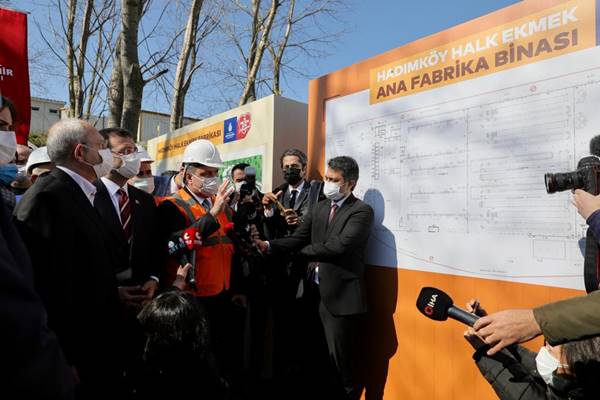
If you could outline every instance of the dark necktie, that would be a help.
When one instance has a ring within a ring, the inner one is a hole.
[[[329,225],[334,218],[336,214],[338,208],[339,208],[337,204],[335,203],[333,204],[332,204],[329,216],[328,223]]]
[[[125,237],[128,243],[131,241],[132,232],[131,231],[131,210],[129,198],[127,194],[123,189],[119,189],[118,192],[120,196],[119,201],[119,205],[121,220],[122,225]]]
[[[292,209],[294,208],[298,192],[298,191],[294,189],[294,190],[291,191],[291,197],[289,203],[289,208]]]

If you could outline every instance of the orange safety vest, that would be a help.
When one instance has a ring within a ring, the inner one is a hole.
[[[229,289],[232,259],[234,252],[234,247],[232,242],[226,234],[226,227],[232,220],[232,211],[226,205],[224,209],[216,218],[220,225],[219,229],[207,238],[203,238],[202,246],[196,250],[195,263],[196,272],[195,276],[197,289],[190,292],[195,296],[200,297],[216,295],[220,293],[225,289]],[[186,226],[190,225],[208,213],[201,204],[183,188],[176,192],[173,196],[165,198],[161,201],[170,201],[178,208],[187,221]],[[171,257],[168,261],[167,270],[169,284],[174,281],[179,262]]]

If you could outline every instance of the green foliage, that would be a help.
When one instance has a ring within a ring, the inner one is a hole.
[[[38,147],[41,147],[46,145],[47,137],[47,133],[41,132],[31,132],[28,138],[28,141]]]

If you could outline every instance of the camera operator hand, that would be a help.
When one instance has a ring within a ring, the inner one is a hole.
[[[600,195],[598,196],[593,195],[585,191],[580,189],[576,189],[573,194],[572,200],[572,204],[577,208],[578,212],[583,218],[587,220],[592,213],[600,208]]]
[[[297,213],[292,209],[287,209],[284,211],[284,215],[287,225],[290,227],[296,227],[299,223],[299,217]]]
[[[493,355],[503,348],[515,343],[521,343],[532,339],[542,333],[531,309],[514,309],[497,312],[483,317],[476,321],[473,327],[476,333],[483,337],[486,343],[493,346],[486,354]]]
[[[266,210],[271,210],[273,205],[278,201],[279,201],[278,198],[282,195],[282,191],[278,191],[277,193],[271,193],[273,192],[265,193],[262,199],[262,203]]]
[[[187,288],[187,284],[186,279],[189,269],[193,266],[189,263],[184,264],[186,265],[181,266],[181,265],[178,267],[176,277],[172,285],[173,286],[178,288],[178,289],[183,291]]]
[[[229,200],[229,196],[235,188],[229,187],[229,180],[225,179],[219,188],[216,195],[214,199],[213,206],[210,211],[211,215],[216,218],[218,214],[222,212],[225,206]]]

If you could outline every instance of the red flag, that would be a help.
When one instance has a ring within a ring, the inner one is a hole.
[[[18,144],[26,144],[29,133],[31,112],[31,106],[28,61],[27,42],[27,15],[16,11],[0,8],[0,93],[11,100],[14,104],[17,111],[17,118],[15,128]]]

